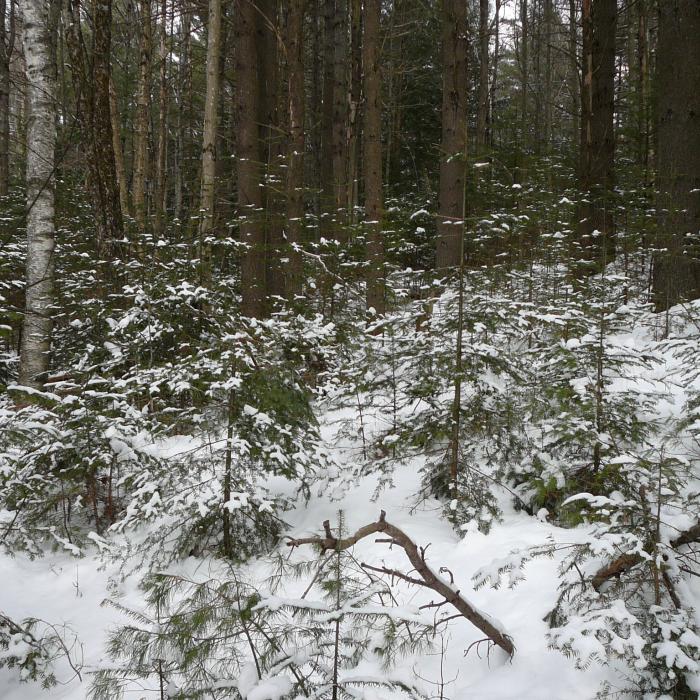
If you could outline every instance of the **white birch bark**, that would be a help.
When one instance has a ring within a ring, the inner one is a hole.
[[[27,69],[27,96],[29,109],[27,131],[27,232],[26,297],[20,360],[20,385],[41,389],[48,369],[52,327],[54,225],[54,163],[56,136],[53,65],[50,57],[49,8],[47,0],[22,0],[24,23],[23,38]]]

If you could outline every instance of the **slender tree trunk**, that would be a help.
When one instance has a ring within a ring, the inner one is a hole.
[[[348,0],[335,0],[334,33],[334,59],[333,114],[332,145],[333,173],[333,193],[334,213],[336,217],[336,237],[343,242],[347,240],[347,199],[348,177],[348,149],[347,134],[348,112]]]
[[[281,173],[282,158],[284,154],[280,108],[280,96],[279,35],[278,0],[257,0],[257,34],[259,98],[258,105],[260,132],[260,161],[265,167],[263,194],[263,208],[265,216],[266,297],[285,297],[285,278],[282,261],[283,235],[283,215],[285,207]]]
[[[241,241],[246,245],[241,267],[242,311],[244,315],[259,318],[264,315],[266,295],[265,264],[265,239],[261,216],[262,196],[260,179],[258,109],[258,71],[256,49],[256,33],[257,10],[252,0],[236,0],[236,74],[237,84],[236,105],[238,130],[237,169],[237,183]]]
[[[304,162],[305,140],[304,128],[305,108],[304,73],[304,29],[303,25],[305,0],[290,3],[287,24],[288,103],[289,113],[289,135],[287,166],[287,237],[289,256],[289,265],[285,283],[286,296],[290,301],[301,292],[303,268],[301,254],[294,247],[303,244],[304,218]]]
[[[529,144],[529,92],[530,88],[529,81],[529,14],[528,0],[520,0],[521,40],[520,52],[521,84],[520,134],[520,149],[525,152]]]
[[[553,25],[553,0],[544,0],[545,47],[545,73],[543,103],[544,101],[544,152],[548,154],[550,150],[552,134],[552,114],[553,100],[552,87],[553,75],[552,52],[552,44],[554,40]]]
[[[581,111],[580,100],[579,98],[582,93],[582,88],[580,83],[577,41],[577,17],[576,0],[569,0],[569,33],[568,40],[569,62],[569,90],[571,99],[572,121],[572,132],[571,147],[577,162],[576,154],[579,149],[581,139],[581,135],[579,123],[579,116]]]
[[[128,186],[121,135],[121,119],[119,113],[116,91],[114,83],[110,75],[109,93],[110,111],[110,118],[112,130],[112,135],[116,177],[119,190],[119,198],[122,213],[128,216],[130,215],[129,197]]]
[[[27,96],[29,107],[27,139],[31,146],[27,151],[26,177],[27,181],[27,241],[25,311],[20,358],[19,383],[37,389],[42,387],[49,368],[52,325],[52,319],[55,223],[54,218],[54,171],[56,139],[54,66],[50,51],[52,45],[48,14],[49,4],[43,0],[23,0],[23,29],[24,49],[27,65]]]
[[[154,230],[157,236],[161,236],[164,230],[165,222],[166,193],[167,138],[168,114],[168,56],[167,33],[167,0],[161,0],[160,11],[161,16],[159,30],[159,101],[158,124],[158,138],[156,164],[154,214]]]
[[[326,237],[332,237],[334,215],[333,210],[333,199],[334,195],[333,180],[333,170],[334,76],[335,55],[334,34],[335,0],[323,0],[323,86],[321,124],[321,199],[322,209],[321,232]]]
[[[464,158],[466,154],[467,124],[467,102],[466,95],[467,73],[466,3],[462,0],[443,0],[442,42],[443,46],[442,140],[440,166],[438,228],[436,252],[436,268],[439,270],[460,265],[462,222],[465,214],[464,189]]]
[[[659,245],[666,251],[656,255],[654,261],[653,289],[658,309],[666,309],[680,301],[700,298],[700,244],[698,238],[700,231],[700,4],[695,0],[667,0],[659,5],[659,26],[657,56],[658,173]]]
[[[362,0],[350,0],[351,4],[351,72],[348,113],[348,132],[347,136],[348,152],[348,167],[347,200],[346,207],[350,224],[355,222],[355,207],[358,203],[358,173],[360,157],[360,128],[362,68]]]
[[[498,67],[500,56],[500,22],[501,0],[495,0],[494,41],[494,47],[493,66],[490,93],[490,121],[488,126],[489,136],[489,142],[492,148],[495,144],[495,109],[496,95],[498,76]]]
[[[147,185],[149,174],[149,154],[148,141],[150,97],[150,80],[152,49],[151,0],[141,0],[140,23],[141,27],[139,77],[138,84],[135,125],[133,177],[132,182],[132,197],[136,222],[142,235],[146,231],[147,211]]]
[[[15,32],[15,17],[14,2],[10,0],[9,25],[9,33],[6,26],[7,4],[6,0],[0,0],[0,133],[0,197],[8,194],[10,175],[10,60],[14,48]]]
[[[374,309],[375,314],[383,314],[385,310],[384,275],[384,248],[382,236],[382,213],[383,205],[382,182],[381,123],[381,102],[380,45],[381,7],[380,0],[365,0],[364,31],[362,51],[364,74],[364,156],[363,160],[365,207],[365,226],[367,238],[367,260],[368,264],[366,298],[367,311]]]
[[[72,69],[77,101],[77,118],[80,125],[87,165],[87,177],[97,234],[97,251],[100,258],[109,260],[118,253],[123,235],[123,224],[116,170],[110,102],[112,1],[93,2],[91,15],[92,45],[89,51],[81,25],[82,8],[79,0],[69,0],[66,9],[66,37],[71,56]]]
[[[488,144],[489,83],[489,0],[480,0],[479,29],[479,85],[477,119],[477,144],[479,152],[483,152]]]
[[[200,281],[208,286],[211,282],[211,264],[210,243],[206,240],[213,233],[215,212],[216,150],[216,139],[218,119],[220,65],[220,47],[222,19],[221,0],[209,0],[206,76],[206,91],[203,138],[202,143],[200,205],[199,241]]]
[[[185,202],[184,198],[186,161],[186,155],[189,151],[189,143],[187,123],[186,103],[190,104],[188,98],[191,82],[191,57],[190,53],[191,41],[191,27],[192,13],[189,6],[186,2],[182,12],[179,35],[180,45],[178,56],[178,64],[176,94],[178,108],[176,112],[176,144],[174,162],[175,175],[174,190],[174,215],[176,220],[182,224],[185,213]]]

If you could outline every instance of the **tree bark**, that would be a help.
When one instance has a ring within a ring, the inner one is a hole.
[[[236,105],[238,132],[237,190],[241,240],[246,246],[241,265],[242,311],[244,315],[259,318],[264,314],[266,295],[265,262],[265,239],[261,216],[262,196],[260,177],[258,111],[258,70],[255,38],[257,10],[252,0],[236,0],[236,74],[237,84]]]
[[[119,197],[122,214],[130,215],[129,197],[128,186],[121,135],[121,119],[119,113],[116,91],[114,83],[110,75],[109,93],[110,109],[110,118],[112,130],[113,147],[115,163],[115,171],[119,192]]]
[[[141,0],[140,24],[141,26],[139,76],[136,107],[132,193],[135,220],[141,233],[145,233],[147,220],[147,203],[146,198],[149,173],[149,153],[148,142],[150,99],[150,79],[152,52],[151,0]]]
[[[436,249],[436,266],[437,270],[459,266],[462,248],[461,242],[463,218],[465,214],[464,189],[464,160],[466,156],[467,134],[467,101],[466,97],[467,61],[466,3],[462,0],[443,0],[442,42],[443,50],[442,142],[441,147],[439,192],[438,231]]]
[[[579,242],[589,258],[599,267],[612,260],[614,253],[614,227],[612,194],[614,183],[614,157],[615,145],[614,122],[615,74],[615,39],[617,16],[617,0],[583,0],[583,53],[584,77],[582,86],[581,151],[580,189],[586,194],[587,199],[579,211]]]
[[[199,243],[200,277],[202,283],[208,286],[211,282],[211,246],[207,239],[213,233],[215,212],[216,154],[216,139],[218,120],[220,66],[220,46],[222,19],[221,0],[209,0],[206,73],[206,91],[201,163],[200,216],[199,225]]]
[[[300,293],[302,286],[302,262],[301,253],[295,248],[303,244],[304,218],[304,162],[305,140],[304,126],[305,114],[304,69],[304,29],[303,24],[305,5],[305,0],[290,3],[287,25],[288,100],[289,118],[289,136],[287,166],[287,248],[289,256],[289,265],[285,282],[286,299],[292,300]]]
[[[0,0],[0,133],[0,196],[6,196],[9,190],[10,170],[10,61],[14,47],[15,33],[15,17],[14,2],[10,0],[9,25],[9,33],[6,24],[7,0]]]
[[[56,137],[54,64],[50,53],[52,44],[48,13],[49,4],[43,0],[24,0],[23,7],[24,26],[23,30],[24,50],[27,66],[27,96],[29,107],[27,139],[31,146],[27,151],[26,177],[27,183],[27,243],[25,309],[20,357],[19,381],[21,385],[36,388],[42,387],[49,368],[51,346],[55,226],[54,217],[54,172]]]
[[[695,0],[667,0],[659,5],[659,26],[657,56],[658,169],[657,173],[659,224],[659,246],[666,250],[656,255],[654,261],[653,288],[656,304],[659,309],[666,309],[683,300],[700,298],[700,4]]]
[[[365,228],[367,239],[367,253],[366,306],[368,311],[373,310],[376,315],[384,314],[385,308],[384,271],[384,247],[382,235],[382,212],[383,208],[381,134],[381,106],[380,39],[381,11],[380,0],[365,0],[364,31],[362,51],[364,74],[364,155],[363,162],[365,205]]]
[[[479,152],[483,153],[488,143],[489,84],[489,0],[480,0],[479,27],[479,85],[477,119],[477,144]]]
[[[164,230],[167,188],[166,176],[167,154],[168,97],[168,57],[167,34],[167,0],[161,0],[159,36],[160,41],[159,50],[159,100],[158,123],[158,135],[155,182],[154,221],[154,231],[157,236],[161,236]]]
[[[123,235],[123,223],[114,147],[110,98],[112,1],[93,3],[91,16],[92,46],[88,51],[82,26],[83,9],[79,0],[69,0],[67,8],[66,37],[71,59],[77,102],[77,117],[82,133],[88,173],[88,183],[97,232],[97,252],[101,258],[109,260],[118,252]]]
[[[336,238],[342,242],[346,242],[348,238],[347,223],[348,155],[347,129],[348,121],[348,0],[335,0],[334,31],[334,70],[333,103],[332,153],[333,169],[333,197],[334,215],[336,219]]]

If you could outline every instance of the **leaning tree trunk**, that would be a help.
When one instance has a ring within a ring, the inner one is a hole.
[[[211,282],[211,263],[210,244],[207,240],[214,228],[215,187],[216,171],[216,140],[218,117],[220,70],[220,47],[222,16],[221,0],[209,0],[209,9],[206,72],[206,90],[203,137],[202,144],[201,182],[199,238],[200,282],[208,286]]]
[[[465,170],[463,160],[466,154],[467,124],[467,48],[466,3],[462,0],[443,0],[443,53],[442,138],[440,168],[438,228],[436,251],[436,266],[437,270],[459,266],[461,259],[462,222],[465,214],[464,189],[464,176]]]
[[[362,49],[365,103],[364,108],[364,157],[363,162],[365,205],[365,227],[367,238],[367,277],[366,304],[368,311],[374,309],[375,314],[383,314],[385,310],[385,300],[383,279],[384,257],[384,248],[382,236],[382,165],[381,142],[381,81],[379,60],[380,48],[380,31],[381,11],[380,0],[365,0],[364,37]]]
[[[49,4],[43,0],[23,0],[24,25],[23,33],[27,72],[27,95],[29,110],[27,129],[27,141],[32,145],[27,150],[26,178],[27,182],[27,244],[25,313],[23,327],[19,379],[21,385],[41,389],[49,367],[49,354],[51,346],[55,225],[54,220],[54,164],[56,139],[54,66],[50,54],[52,43],[50,34],[48,11]]]
[[[657,254],[654,261],[653,289],[658,308],[665,309],[683,300],[700,298],[700,149],[700,3],[696,0],[666,0],[659,4],[659,26],[657,56],[658,174],[659,245],[666,250]]]
[[[236,0],[236,78],[237,82],[236,105],[238,130],[237,171],[238,208],[241,240],[246,246],[241,266],[242,310],[244,315],[259,318],[264,315],[266,296],[265,261],[265,239],[261,216],[262,196],[260,178],[258,113],[258,73],[255,36],[257,10],[252,0]]]

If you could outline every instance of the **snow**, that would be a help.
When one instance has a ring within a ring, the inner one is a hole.
[[[550,648],[545,619],[558,595],[559,567],[568,545],[589,538],[590,528],[563,529],[549,522],[545,507],[533,517],[514,509],[511,495],[504,490],[498,496],[503,519],[494,523],[487,536],[474,527],[466,527],[460,537],[439,515],[441,504],[429,499],[416,507],[415,500],[423,456],[396,468],[391,489],[382,489],[379,476],[368,476],[330,488],[312,487],[312,498],[286,514],[287,536],[297,538],[318,534],[325,519],[335,524],[342,509],[348,533],[375,520],[383,509],[389,522],[404,530],[418,545],[427,546],[426,563],[478,610],[512,638],[517,650],[512,660],[496,649],[485,659],[484,648],[477,646],[483,635],[464,619],[454,620],[438,632],[437,651],[403,660],[392,674],[431,691],[447,668],[445,696],[454,700],[481,698],[496,700],[541,700],[548,698],[591,700],[605,679],[615,687],[621,683],[613,668],[592,663],[584,672],[561,653]],[[0,669],[0,696],[5,700],[33,700],[42,697],[71,700],[85,699],[91,671],[109,665],[105,645],[108,633],[127,620],[119,609],[101,604],[112,595],[125,607],[145,608],[138,573],[126,573],[106,556],[111,542],[94,532],[88,536],[96,549],[84,552],[54,533],[59,549],[39,559],[0,555],[0,609],[14,619],[37,617],[64,631],[73,657],[82,668],[80,679],[64,660],[57,661],[58,686],[42,693],[35,684],[21,684],[15,671]],[[647,331],[636,328],[616,338],[618,347],[660,353],[661,367],[639,369],[638,375],[620,381],[619,391],[626,385],[653,385],[670,377],[678,363]],[[605,625],[606,618],[622,624],[633,618],[620,600],[593,620],[574,617],[554,633],[561,639],[570,639],[583,659],[604,654],[601,643],[592,634],[579,634],[585,625]],[[340,422],[356,418],[352,409],[327,410],[321,417],[322,438],[340,474],[352,472],[362,447],[338,436]],[[398,620],[438,621],[440,615],[418,609],[432,598],[430,591],[396,580],[392,589],[399,605],[387,612]],[[357,561],[410,574],[411,567],[401,547],[376,542],[369,536],[352,548]],[[237,687],[245,700],[281,700],[292,686],[283,675],[259,680],[253,667],[239,677]],[[115,434],[109,442],[118,460],[137,448],[165,457],[200,449],[196,438],[178,435],[156,446],[127,444]],[[658,645],[657,658],[698,672],[697,665],[672,641]],[[290,604],[326,611],[320,602],[284,595],[266,595],[258,605],[274,610]],[[388,673],[379,666],[365,662],[345,679],[370,682]],[[585,500],[592,506],[621,505],[619,493],[601,497],[582,492],[564,503]],[[631,648],[638,656],[645,640],[633,635],[614,638],[612,644]],[[174,571],[208,570],[213,562],[192,558],[174,567]],[[248,566],[248,573],[263,585],[270,568],[262,559]],[[247,506],[251,494],[234,492],[225,507],[231,511]],[[140,489],[151,496],[145,508],[156,508],[160,497],[155,485],[145,482]],[[547,544],[553,545],[553,557],[532,558],[524,553]],[[243,412],[264,426],[269,416],[246,405]],[[600,551],[613,553],[620,542],[607,538],[596,543]],[[596,337],[569,338],[565,346],[572,352]],[[681,403],[673,398],[656,410],[670,413],[679,412]],[[380,417],[363,415],[366,431],[377,429]],[[369,688],[363,697],[387,700],[392,696]],[[685,643],[700,647],[700,638],[686,638]],[[631,459],[622,455],[610,463],[625,464]],[[571,381],[581,392],[586,378]],[[389,447],[399,437],[387,436],[383,443]],[[145,688],[137,697],[157,697]],[[328,623],[337,618],[339,612],[328,611]],[[365,605],[359,611],[376,612],[379,608]],[[295,552],[295,556],[311,556],[313,552]],[[168,690],[171,696],[178,690],[172,683]],[[0,518],[11,518],[13,513],[1,512]],[[446,646],[440,653],[440,637]]]

